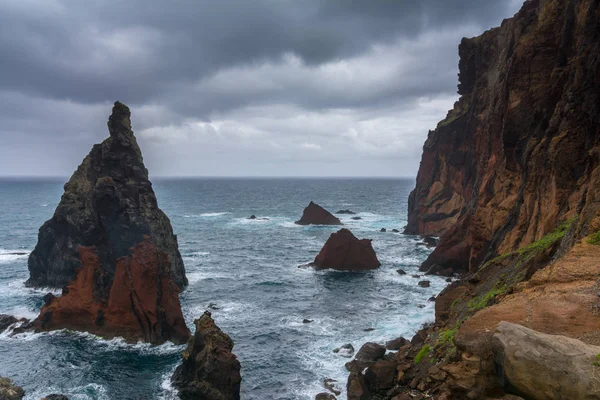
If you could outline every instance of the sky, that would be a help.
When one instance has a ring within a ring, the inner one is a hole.
[[[517,12],[523,0],[171,0],[159,1],[137,0],[1,0],[0,11],[0,176],[69,176],[93,146],[108,137],[106,123],[114,101],[119,100],[131,107],[133,128],[151,176],[322,176],[415,177],[426,137],[457,100],[458,45],[462,37],[476,36]]]

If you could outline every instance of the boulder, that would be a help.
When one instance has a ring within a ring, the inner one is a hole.
[[[348,229],[342,229],[337,232],[332,234],[314,260],[314,266],[318,269],[325,269],[329,268],[338,270],[351,271],[370,270],[378,268],[381,265],[371,244],[371,240],[365,239],[360,240],[353,235]]]
[[[387,350],[398,350],[402,347],[408,344],[410,344],[410,341],[402,337],[400,337],[386,342],[385,346]]]
[[[314,320],[307,319],[303,319],[303,321],[301,321],[305,324],[312,323],[313,321]]]
[[[115,102],[108,123],[109,136],[104,142],[95,145],[65,185],[63,196],[51,219],[45,222],[39,231],[37,244],[27,260],[30,276],[26,283],[29,287],[64,287],[74,280],[82,266],[78,247],[94,247],[104,274],[102,287],[94,288],[95,293],[105,301],[116,270],[117,260],[131,255],[130,249],[143,241],[147,235],[160,252],[167,254],[171,278],[174,284],[182,288],[187,284],[184,266],[169,218],[160,209],[144,164],[141,151],[131,128],[130,109],[120,102]]]
[[[600,376],[600,347],[586,344],[578,340],[558,335],[543,334],[523,326],[501,321],[492,339],[492,346],[495,368],[500,384],[505,391],[531,400],[590,399],[600,399],[600,382],[597,377]]]
[[[315,396],[315,400],[337,400],[337,399],[333,394],[329,393],[320,393]]]
[[[360,217],[351,217],[351,220],[362,220],[362,218]]]
[[[362,362],[374,362],[380,359],[384,356],[386,352],[386,348],[379,344],[371,342],[367,342],[361,347],[356,355],[355,359]]]
[[[300,220],[294,222],[299,225],[308,225],[312,224],[317,225],[343,225],[339,219],[319,205],[311,201],[307,207],[305,208],[302,216]]]
[[[399,269],[395,271],[400,275],[404,275],[408,274],[404,271],[405,270]]]
[[[66,396],[58,394],[52,394],[43,398],[42,400],[68,400],[70,399]]]
[[[328,390],[334,394],[336,395],[340,395],[342,393],[341,392],[336,386],[337,381],[333,379],[325,379],[323,382],[323,386]]]
[[[418,284],[420,287],[426,288],[430,287],[430,281],[426,280],[422,280],[424,281],[419,281]]]
[[[401,232],[397,229],[392,229],[392,232],[395,233],[399,233]]]
[[[240,363],[232,351],[234,344],[230,337],[221,331],[216,325],[209,312],[205,312],[203,316],[194,322],[196,329],[195,334],[190,339],[186,349],[183,353],[183,361],[177,368],[172,378],[173,385],[178,389],[180,398],[184,400],[200,399],[215,400],[240,400],[240,385],[242,379],[240,373]]]
[[[0,333],[4,332],[6,330],[10,327],[18,322],[26,323],[29,321],[28,320],[24,318],[18,319],[15,317],[10,315],[0,314]]]
[[[350,210],[346,209],[344,210],[340,210],[335,213],[338,214],[343,214],[352,215],[356,214],[356,213]]]
[[[52,298],[49,303],[43,306],[39,316],[33,323],[35,328],[41,330],[69,329],[89,332],[106,337],[120,336],[131,342],[142,340],[150,343],[159,344],[169,340],[175,343],[185,343],[189,337],[189,331],[184,320],[179,301],[179,288],[172,280],[168,254],[159,250],[147,236],[142,242],[130,249],[130,256],[125,256],[116,260],[116,267],[112,277],[104,269],[98,249],[94,247],[79,247],[81,266],[75,279],[67,287],[62,296]],[[103,288],[108,282],[109,288]]]
[[[333,352],[343,357],[350,358],[354,355],[355,350],[352,344],[345,344],[335,349],[334,348]]]
[[[248,219],[253,220],[258,218],[254,215],[251,215]]]
[[[381,228],[380,232],[384,233],[388,231],[387,230],[386,228]]]
[[[0,400],[21,400],[24,396],[25,392],[21,387],[17,386],[8,378],[0,377]]]

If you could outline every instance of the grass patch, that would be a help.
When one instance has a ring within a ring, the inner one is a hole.
[[[448,344],[453,345],[454,343],[454,337],[458,330],[458,326],[453,329],[448,329],[441,332],[440,333],[436,342],[440,345],[444,345]]]
[[[420,364],[422,362],[423,358],[429,354],[431,350],[431,346],[430,345],[426,345],[424,346],[423,346],[416,356],[415,355],[414,361],[416,364]]]
[[[469,311],[477,311],[482,309],[488,306],[492,300],[493,300],[499,295],[504,294],[508,291],[506,285],[499,286],[498,283],[494,288],[487,293],[483,295],[473,298],[468,304]]]
[[[600,245],[600,231],[597,232],[591,235],[590,236],[588,239],[588,243],[594,245]]]

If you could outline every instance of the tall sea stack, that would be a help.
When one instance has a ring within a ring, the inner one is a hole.
[[[161,251],[168,255],[173,282],[182,288],[188,284],[176,237],[173,232],[169,218],[159,209],[152,185],[148,178],[148,172],[144,165],[141,151],[131,128],[130,109],[120,102],[116,102],[108,122],[110,137],[100,144],[95,145],[64,187],[64,193],[53,217],[40,228],[37,244],[28,261],[30,276],[26,284],[35,287],[63,287],[73,280],[81,263],[78,247],[94,247],[103,271],[107,275],[98,289],[105,296],[115,272],[116,260],[131,255],[130,249],[143,241],[145,236],[149,236],[151,241]]]
[[[169,219],[159,208],[131,126],[129,108],[116,101],[108,122],[110,137],[94,147],[65,186],[65,191],[53,217],[40,228],[38,244],[29,259],[30,278],[26,283],[31,286],[64,286],[61,297],[47,296],[39,317],[33,322],[36,329],[47,330],[66,328],[91,332],[107,337],[121,336],[131,341],[142,340],[153,343],[161,343],[167,340],[183,344],[189,337],[189,331],[183,318],[179,301],[180,288],[187,283],[183,264]]]

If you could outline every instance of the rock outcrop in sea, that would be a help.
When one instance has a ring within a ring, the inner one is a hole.
[[[25,393],[23,389],[19,386],[15,385],[9,378],[0,377],[0,400],[20,400],[24,397]]]
[[[369,239],[359,239],[354,236],[350,230],[344,228],[335,233],[332,233],[319,253],[312,264],[317,269],[331,269],[347,271],[356,271],[377,269],[381,265],[372,246],[372,241]]]
[[[600,332],[598,286],[600,251],[600,3],[596,0],[528,0],[514,17],[478,37],[461,41],[460,50],[460,100],[426,140],[415,190],[410,195],[407,234],[440,236],[440,242],[422,267],[423,271],[463,274],[463,278],[452,282],[435,300],[436,322],[421,329],[411,341],[383,361],[394,361],[396,375],[392,377],[384,362],[368,366],[348,381],[369,391],[359,399],[405,399],[426,395],[439,400],[462,399],[519,399],[512,393],[528,399],[600,398],[600,381],[595,379]],[[568,376],[577,384],[563,381]]]
[[[304,209],[303,214],[300,220],[299,220],[294,223],[301,225],[343,225],[341,221],[327,210],[315,203],[311,201],[308,206]]]
[[[187,285],[184,266],[178,247],[177,238],[173,233],[169,218],[159,209],[151,183],[148,179],[148,172],[144,165],[141,151],[131,128],[130,109],[123,104],[116,101],[108,122],[110,137],[100,144],[95,145],[64,187],[64,194],[52,217],[39,229],[38,242],[28,261],[30,276],[26,285],[37,287],[63,287],[74,279],[81,264],[78,246],[94,247],[105,274],[103,288],[96,288],[106,295],[115,270],[116,260],[130,254],[130,249],[143,241],[145,236],[149,236],[158,249],[167,254],[173,282],[181,288]]]
[[[240,370],[240,363],[232,352],[234,344],[230,337],[219,329],[214,322],[209,312],[205,312],[203,316],[194,322],[196,329],[195,334],[190,339],[187,347],[183,354],[182,364],[178,366],[172,378],[173,385],[178,389],[181,400],[201,399],[212,400],[239,400],[241,379]]]
[[[183,317],[179,301],[180,286],[186,283],[185,273],[175,237],[168,218],[158,207],[141,153],[131,129],[130,110],[124,105],[116,101],[108,123],[110,137],[101,144],[94,147],[65,186],[65,192],[52,219],[45,223],[40,230],[38,243],[29,260],[30,285],[65,285],[61,297],[47,296],[39,316],[32,324],[38,330],[70,329],[90,332],[107,337],[121,336],[130,341],[142,340],[153,343],[162,343],[167,340],[184,344],[190,336]]]

